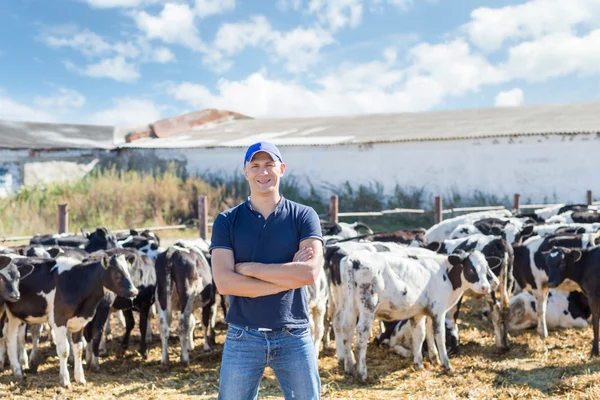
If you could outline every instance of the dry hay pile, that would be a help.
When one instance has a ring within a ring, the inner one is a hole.
[[[580,330],[571,329],[551,332],[545,347],[534,330],[511,335],[513,348],[506,354],[498,354],[494,351],[492,333],[489,325],[476,317],[476,311],[481,309],[482,301],[471,299],[464,303],[463,318],[459,321],[461,353],[450,357],[454,372],[446,373],[438,366],[425,362],[425,370],[414,371],[411,360],[403,359],[385,349],[369,344],[367,361],[369,376],[367,384],[361,384],[353,378],[345,376],[338,367],[335,350],[323,350],[319,363],[323,389],[323,399],[453,399],[458,398],[481,399],[530,399],[545,398],[568,399],[600,399],[600,360],[589,360],[592,335],[591,328]],[[139,330],[134,330],[130,348],[124,356],[118,356],[119,348],[118,336],[122,335],[122,329],[113,316],[113,331],[117,337],[109,343],[109,357],[101,359],[101,369],[98,374],[86,370],[87,386],[81,386],[73,382],[71,390],[58,387],[58,360],[53,346],[45,339],[41,345],[42,362],[37,373],[26,373],[26,381],[23,385],[14,383],[8,367],[0,376],[0,399],[54,398],[59,399],[183,399],[187,398],[212,399],[217,397],[220,361],[225,327],[224,323],[218,323],[217,350],[211,355],[202,351],[202,328],[197,329],[196,348],[191,354],[191,366],[186,368],[178,364],[179,347],[176,328],[172,329],[170,355],[171,365],[166,371],[160,368],[160,340],[157,334],[157,319],[152,321],[154,338],[147,362],[143,362],[137,351],[139,344]],[[269,368],[261,384],[259,398],[282,398],[273,373]]]

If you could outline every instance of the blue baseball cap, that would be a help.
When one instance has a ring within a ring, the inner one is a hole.
[[[254,155],[259,152],[265,152],[269,154],[274,161],[277,161],[277,159],[281,162],[283,162],[280,151],[273,143],[265,141],[261,141],[253,144],[250,146],[248,148],[245,155],[245,159],[244,163],[251,161]]]

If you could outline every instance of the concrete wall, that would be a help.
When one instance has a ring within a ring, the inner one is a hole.
[[[96,167],[102,158],[113,156],[105,151],[99,150],[77,150],[55,151],[50,152],[21,150],[16,151],[2,150],[0,154],[0,196],[3,197],[14,193],[22,186],[32,186],[40,184],[54,182],[75,181],[80,179]]]
[[[535,202],[556,200],[562,202],[585,202],[585,191],[592,188],[600,196],[600,138],[596,135],[547,135],[523,137],[452,141],[417,142],[365,145],[281,147],[282,154],[288,166],[288,171],[305,182],[310,181],[318,185],[324,183],[338,185],[348,180],[357,184],[378,181],[390,192],[397,182],[404,186],[424,187],[432,194],[448,194],[452,189],[468,195],[476,190],[501,196],[520,193],[523,200],[530,199]],[[181,149],[145,151],[146,157],[151,153],[153,158],[185,160],[187,171],[192,174],[217,173],[241,173],[244,149],[238,148],[214,148],[210,149]]]

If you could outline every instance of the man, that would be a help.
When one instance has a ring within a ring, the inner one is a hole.
[[[214,222],[210,249],[215,283],[220,294],[230,295],[230,307],[225,320],[229,323],[222,358],[220,376],[219,399],[230,400],[257,399],[258,389],[266,365],[272,368],[286,399],[319,399],[321,386],[316,356],[310,330],[305,286],[313,284],[317,279],[323,260],[323,245],[319,217],[313,209],[286,199],[279,192],[280,181],[287,169],[279,150],[273,143],[259,142],[247,148],[243,169],[244,175],[250,186],[250,196],[247,201],[218,215]]]

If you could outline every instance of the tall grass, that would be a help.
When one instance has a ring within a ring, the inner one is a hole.
[[[80,228],[93,229],[98,226],[104,226],[110,229],[189,223],[197,219],[197,199],[200,194],[207,195],[209,200],[209,216],[215,217],[220,211],[233,207],[246,199],[249,194],[248,184],[241,174],[227,175],[185,176],[177,167],[148,172],[125,171],[111,168],[94,171],[78,182],[48,184],[44,186],[23,188],[14,196],[0,200],[0,237],[57,232],[57,204],[69,203],[69,229],[77,232]],[[358,185],[348,181],[339,185],[303,181],[300,177],[287,175],[281,182],[281,192],[286,198],[311,206],[326,220],[329,209],[329,195],[338,194],[340,211],[379,211],[383,209],[403,208],[432,209],[433,195],[424,187],[408,187],[397,184],[391,191],[376,181]],[[339,220],[349,222],[360,220],[370,225],[375,230],[380,231],[432,226],[433,218],[431,213],[419,214],[391,214],[375,217],[343,217]],[[454,190],[444,196],[444,207],[495,205],[510,205],[509,197],[502,197],[477,191],[470,194],[464,194]]]

